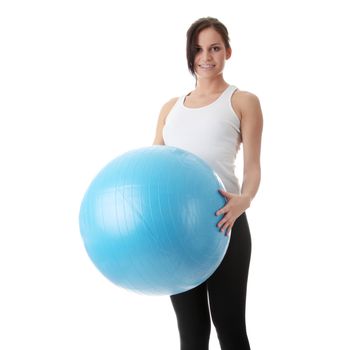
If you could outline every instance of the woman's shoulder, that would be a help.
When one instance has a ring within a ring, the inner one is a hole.
[[[171,98],[165,103],[164,104],[162,107],[162,111],[167,112],[169,112],[176,103],[178,101],[179,97],[174,97],[172,98]]]
[[[163,106],[163,108],[170,108],[168,107],[172,108],[179,98],[180,97],[173,97],[169,99]]]
[[[239,90],[238,87],[234,94],[232,94],[231,99],[232,104],[236,106],[238,110],[240,115],[242,116],[247,109],[251,109],[252,107],[259,106],[260,104],[259,98],[253,93],[248,91],[243,90]]]
[[[237,88],[232,96],[232,97],[236,95],[236,97],[240,100],[245,101],[243,102],[258,100],[258,97],[253,93],[248,91],[242,90],[241,90]]]
[[[160,116],[160,117],[163,121],[164,124],[166,119],[170,111],[176,103],[179,97],[172,97],[174,98],[170,98],[167,102],[166,101],[163,105],[161,109]]]

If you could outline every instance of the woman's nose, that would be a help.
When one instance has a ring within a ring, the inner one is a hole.
[[[203,51],[203,56],[202,56],[205,61],[210,60],[211,58],[211,53],[207,51]]]

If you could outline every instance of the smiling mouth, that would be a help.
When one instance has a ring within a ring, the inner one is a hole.
[[[213,68],[216,66],[214,65],[199,65],[199,67],[203,69],[208,69]]]

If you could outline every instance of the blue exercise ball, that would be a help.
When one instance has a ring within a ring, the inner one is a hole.
[[[210,277],[220,264],[226,252],[230,238],[222,233],[216,225],[223,216],[215,216],[216,211],[225,205],[226,200],[217,190],[225,188],[218,175],[198,156],[176,147],[157,145],[129,151],[114,159],[101,170],[89,186],[81,203],[79,219],[81,233],[87,253],[100,272],[115,284],[138,294],[155,295],[173,295],[194,288]]]

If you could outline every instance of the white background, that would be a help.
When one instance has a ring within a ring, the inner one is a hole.
[[[168,349],[179,349],[176,319],[168,297],[139,296],[115,286],[99,273],[87,256],[79,232],[78,216],[81,199],[91,180],[106,163],[128,150],[151,145],[160,108],[169,98],[189,93],[194,87],[194,80],[187,70],[185,54],[186,30],[198,17],[213,16],[224,22],[230,33],[233,55],[226,65],[224,75],[226,81],[259,96],[263,112],[262,180],[258,194],[247,212],[253,243],[247,298],[247,329],[252,349],[350,349],[350,341],[346,333],[350,325],[349,241],[349,126],[349,27],[345,1],[280,1],[275,0],[175,2],[141,1],[4,1],[0,4],[0,149],[1,155],[0,210],[0,349]],[[220,349],[212,326],[211,349]],[[239,154],[237,175],[241,178],[242,153]]]

